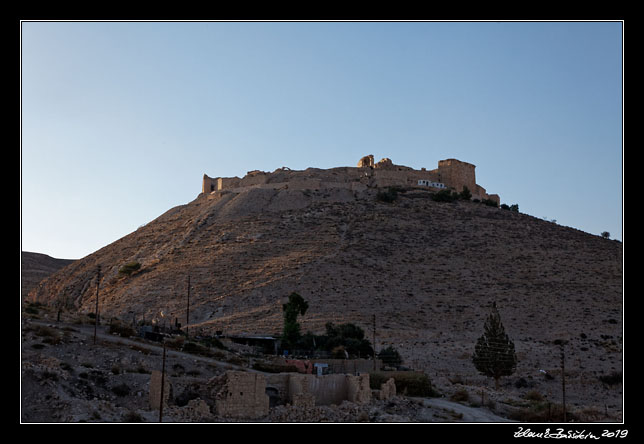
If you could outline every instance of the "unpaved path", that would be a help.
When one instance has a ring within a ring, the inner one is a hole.
[[[424,406],[434,410],[437,409],[448,413],[453,417],[455,422],[489,422],[493,423],[504,422],[516,422],[505,418],[501,417],[484,408],[479,408],[469,407],[459,403],[454,402],[441,398],[413,398],[422,402]],[[462,417],[455,418],[454,415],[462,415]]]
[[[161,355],[164,346],[151,343],[141,339],[131,339],[118,336],[107,333],[107,326],[99,326],[96,333],[97,339],[109,342],[113,342],[124,345],[140,347]],[[196,360],[218,365],[231,370],[238,370],[261,373],[260,371],[212,358],[170,349],[166,348],[166,352],[168,356],[174,356]],[[88,341],[93,341],[94,327],[85,325],[69,324],[62,322],[57,322],[38,320],[28,320],[28,323],[60,329],[65,327],[72,328],[74,332],[85,336]]]

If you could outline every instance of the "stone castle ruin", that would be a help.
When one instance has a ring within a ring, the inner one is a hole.
[[[429,170],[422,168],[418,170],[406,166],[396,165],[387,157],[376,163],[372,154],[360,159],[356,167],[340,167],[328,169],[309,168],[302,171],[298,171],[283,167],[271,172],[265,172],[257,170],[248,172],[243,178],[235,177],[221,177],[213,178],[203,174],[202,194],[221,194],[229,192],[240,192],[249,188],[303,190],[318,190],[336,188],[341,188],[359,192],[371,188],[399,187],[440,190],[448,188],[460,193],[466,186],[472,194],[472,198],[481,200],[488,199],[500,204],[500,197],[495,194],[487,194],[486,189],[475,183],[475,165],[455,159],[439,160],[437,169]]]

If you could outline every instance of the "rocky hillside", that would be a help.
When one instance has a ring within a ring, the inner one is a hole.
[[[73,262],[73,260],[54,258],[45,254],[23,251],[21,254],[21,294],[23,298],[44,279],[67,265]]]
[[[31,300],[45,303],[61,299],[82,312],[94,311],[96,267],[101,264],[100,299],[101,316],[162,318],[185,323],[187,280],[190,275],[190,328],[207,332],[279,334],[282,323],[282,303],[293,290],[309,302],[309,310],[300,320],[303,331],[322,332],[326,322],[354,322],[372,334],[372,315],[376,314],[377,350],[391,344],[400,351],[407,365],[426,370],[436,381],[456,380],[489,387],[490,381],[476,373],[470,358],[492,301],[496,301],[508,334],[515,342],[519,362],[515,376],[504,381],[508,388],[518,381],[556,401],[562,384],[543,377],[541,370],[557,375],[561,355],[553,340],[568,339],[566,362],[569,403],[621,411],[621,387],[603,386],[598,377],[622,371],[622,244],[522,214],[470,202],[434,202],[428,190],[409,190],[390,203],[378,199],[376,189],[357,192],[346,189],[297,190],[249,188],[239,192],[202,195],[186,205],[175,207],[142,228],[53,274],[29,295]],[[118,272],[123,264],[137,262],[141,267],[129,275]]]

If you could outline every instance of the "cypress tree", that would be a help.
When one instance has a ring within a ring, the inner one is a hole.
[[[499,387],[499,379],[503,376],[509,376],[515,372],[517,361],[514,345],[506,333],[496,306],[496,301],[492,306],[492,310],[485,323],[484,328],[484,333],[477,341],[473,358],[473,362],[477,370],[483,375],[495,378],[495,386],[498,391]]]
[[[298,314],[304,315],[308,308],[308,304],[300,295],[293,291],[289,296],[288,303],[283,304],[284,324],[283,332],[282,336],[283,346],[294,347],[296,343],[301,337],[300,326],[297,320]]]

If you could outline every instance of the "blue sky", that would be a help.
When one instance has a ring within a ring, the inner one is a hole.
[[[416,168],[435,168],[439,159],[456,158],[476,165],[477,182],[509,204],[518,203],[521,212],[596,234],[609,230],[611,238],[622,239],[622,22],[23,22],[21,26],[22,63],[21,154],[22,249],[62,258],[81,258],[130,233],[174,206],[192,201],[201,190],[201,176],[241,176],[253,169],[353,166],[366,154]]]

